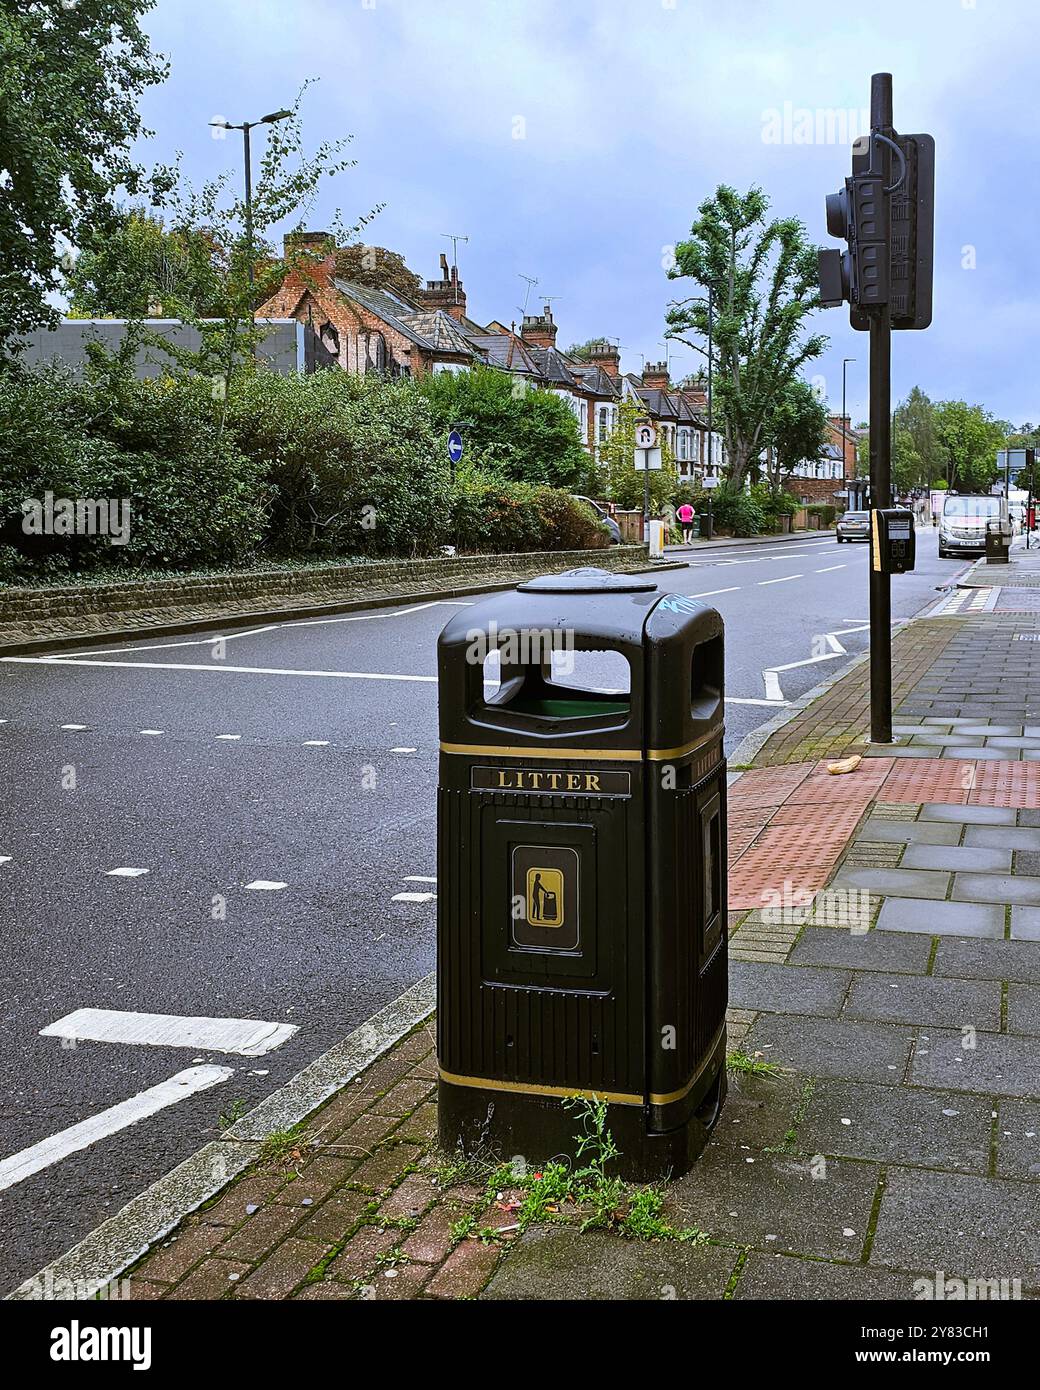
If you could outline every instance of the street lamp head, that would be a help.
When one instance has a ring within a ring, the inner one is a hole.
[[[293,114],[291,110],[283,109],[276,112],[264,115],[259,123],[273,123],[288,118]]]

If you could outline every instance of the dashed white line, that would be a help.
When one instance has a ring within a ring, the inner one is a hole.
[[[819,569],[814,572],[819,573],[824,573],[831,572],[835,570],[843,569],[847,567],[845,564],[840,564]]]
[[[425,903],[436,899],[437,894],[430,892],[402,892],[392,896],[392,901],[396,902]]]
[[[403,881],[417,883],[428,883],[433,884],[437,882],[436,876],[423,876],[413,875],[404,877]]]
[[[741,586],[733,586],[728,588],[723,588],[690,595],[691,598],[696,598],[712,596],[725,593],[738,591]]]
[[[215,737],[219,741],[239,741],[243,737],[239,734],[222,734]]]
[[[145,736],[162,736],[165,731],[157,729],[141,729],[138,734]]]
[[[61,726],[61,730],[72,731],[83,731],[89,727],[81,724],[65,724]]]
[[[166,1080],[25,1149],[0,1162],[0,1190],[8,1188],[66,1158],[180,1101],[228,1080],[235,1073],[232,1068],[224,1066],[197,1066],[183,1070]]]
[[[308,740],[303,742],[303,746],[307,746],[324,747],[329,746],[329,740]]]
[[[299,1030],[297,1025],[250,1019],[182,1016],[102,1009],[84,1008],[75,1011],[40,1030],[40,1036],[65,1038],[77,1041],[109,1042],[164,1047],[182,1047],[206,1051],[218,1051],[253,1057],[262,1055],[279,1047]]]
[[[11,862],[12,856],[0,855],[0,865]]]
[[[758,581],[759,586],[774,584],[802,578],[804,576],[800,574],[795,574],[776,578],[764,581]]]
[[[407,747],[402,746],[391,748],[390,752],[397,754],[409,754],[417,751],[416,747]]]
[[[130,867],[118,867],[106,872],[106,876],[113,876],[125,878],[134,878],[149,874],[148,868]]]
[[[263,891],[279,891],[284,889],[288,886],[286,882],[258,879],[244,885],[246,890]]]

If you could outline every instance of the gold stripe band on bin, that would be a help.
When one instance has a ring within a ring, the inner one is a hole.
[[[649,1099],[651,1105],[658,1106],[665,1106],[684,1099],[695,1085],[713,1058],[720,1039],[725,1035],[726,1026],[723,1022],[707,1049],[700,1065],[686,1084],[678,1090],[668,1093],[651,1093]]]
[[[723,735],[720,728],[679,747],[668,749],[648,749],[645,754],[640,750],[604,748],[552,748],[511,745],[440,743],[441,752],[451,755],[494,757],[506,757],[524,760],[538,759],[555,760],[624,761],[640,761],[644,759],[655,761],[670,761],[686,756]]]
[[[595,1100],[602,1100],[613,1104],[644,1105],[643,1097],[635,1094],[528,1083],[521,1083],[459,1075],[440,1068],[439,1073],[441,1079],[451,1084],[473,1088],[506,1091],[527,1094],[565,1098],[576,1095]]]

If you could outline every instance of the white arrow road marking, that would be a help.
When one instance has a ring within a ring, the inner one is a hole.
[[[190,1048],[199,1051],[219,1051],[253,1057],[262,1055],[280,1046],[298,1031],[297,1025],[249,1019],[181,1016],[100,1009],[85,1008],[77,1010],[40,1030],[40,1036],[68,1038],[77,1041],[112,1042],[153,1046]]]
[[[333,678],[365,680],[382,680],[425,683],[437,683],[438,676],[434,675],[318,670],[303,670],[284,668],[260,668],[222,664],[215,665],[169,662],[104,661],[84,658],[80,659],[51,657],[9,656],[0,659],[9,663],[83,666],[157,670],[188,671],[216,673],[240,673],[273,676]]]
[[[234,1073],[233,1067],[207,1066],[189,1067],[166,1080],[25,1149],[0,1162],[0,1191],[8,1188],[77,1152],[195,1094],[227,1081]]]

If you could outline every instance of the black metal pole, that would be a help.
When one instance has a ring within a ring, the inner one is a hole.
[[[644,488],[643,523],[644,542],[649,546],[650,534],[649,530],[650,518],[649,449],[643,449]]]
[[[871,498],[872,510],[891,506],[890,440],[891,420],[891,327],[890,310],[887,304],[871,313],[869,331],[870,436],[869,443]],[[869,592],[870,609],[871,742],[892,743],[891,601],[890,576],[880,571],[875,554],[872,524],[871,563]],[[871,131],[892,138],[893,107],[891,74],[873,74],[871,89]],[[875,142],[886,186],[890,179],[891,161],[886,144]],[[888,201],[885,197],[884,216],[888,220]]]
[[[713,477],[713,289],[709,284],[708,305],[708,362],[707,395],[708,448],[708,474]],[[705,539],[710,540],[713,534],[712,502],[712,492],[709,488],[708,506],[706,520],[706,534]]]

